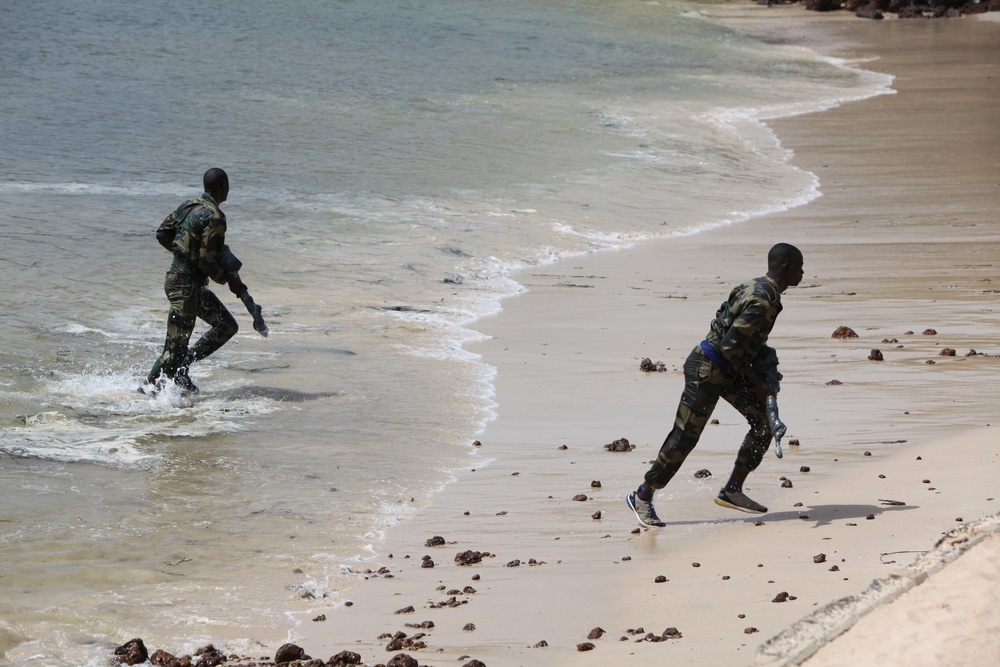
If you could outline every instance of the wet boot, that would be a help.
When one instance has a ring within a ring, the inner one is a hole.
[[[173,378],[174,383],[185,392],[190,393],[198,393],[200,390],[189,377],[187,366],[183,366],[176,371]]]

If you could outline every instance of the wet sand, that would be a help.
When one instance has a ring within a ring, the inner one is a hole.
[[[427,509],[390,532],[384,556],[348,590],[351,606],[317,607],[325,621],[305,620],[294,640],[316,659],[355,650],[366,664],[385,663],[401,651],[426,664],[466,664],[474,658],[487,665],[768,664],[856,664],[878,646],[880,664],[901,664],[905,650],[936,656],[933,665],[994,663],[998,645],[981,634],[998,600],[996,566],[1000,551],[988,518],[979,523],[981,539],[939,568],[926,567],[943,535],[1000,511],[996,438],[1000,345],[997,341],[1000,181],[1000,23],[981,17],[932,21],[872,21],[780,8],[720,6],[712,12],[783,42],[805,43],[895,76],[894,93],[771,124],[799,167],[819,175],[823,196],[808,205],[722,230],[562,262],[520,275],[530,292],[505,302],[503,314],[479,323],[490,340],[471,349],[497,368],[498,418],[480,438],[481,465],[461,472]],[[806,278],[782,297],[785,308],[771,337],[784,374],[780,413],[790,427],[783,460],[770,453],[748,481],[747,492],[771,511],[757,518],[714,505],[746,428],[732,407],[720,405],[698,448],[656,503],[667,528],[640,531],[625,503],[670,428],[682,384],[680,365],[733,285],[763,273],[767,249],[781,240],[804,251]],[[810,616],[887,580],[911,583],[867,608],[845,602],[834,626]],[[977,620],[908,632],[906,641],[884,642],[885,631],[932,615],[920,609],[960,611]],[[631,452],[608,452],[603,445],[624,437],[637,447]],[[388,636],[403,632],[412,647],[387,651]],[[640,373],[642,358],[665,362],[667,372]],[[460,565],[455,554],[481,551],[481,563]],[[858,338],[831,339],[839,325],[854,328]],[[808,640],[790,634],[809,616]],[[882,351],[884,361],[868,360],[873,348]]]

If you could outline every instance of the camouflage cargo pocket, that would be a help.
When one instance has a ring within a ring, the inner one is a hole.
[[[198,295],[201,287],[188,276],[172,273],[167,273],[164,285],[164,290],[173,311],[184,317],[196,318],[198,312]]]

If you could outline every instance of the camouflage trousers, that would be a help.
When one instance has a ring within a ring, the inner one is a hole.
[[[645,476],[645,484],[652,489],[660,489],[666,486],[679,469],[688,455],[695,447],[720,398],[726,400],[745,417],[750,426],[737,455],[736,467],[752,471],[760,465],[772,439],[764,404],[752,383],[741,375],[729,379],[698,345],[686,359],[684,366],[685,385],[677,410],[674,425],[664,442],[655,461]]]
[[[163,288],[170,303],[165,344],[162,353],[153,366],[148,376],[150,382],[155,381],[162,373],[171,379],[179,369],[186,368],[193,362],[207,357],[225,344],[238,330],[237,321],[214,293],[187,275],[167,272]],[[189,349],[188,344],[198,317],[212,327]]]

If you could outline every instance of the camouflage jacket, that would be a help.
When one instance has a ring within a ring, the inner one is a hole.
[[[226,283],[227,275],[221,261],[225,241],[226,217],[208,193],[187,201],[170,214],[161,224],[156,232],[157,241],[175,256],[169,271],[190,276],[203,285],[207,283],[209,278],[219,283]]]
[[[727,301],[722,304],[717,312],[706,341],[719,352],[729,367],[730,374],[740,374],[753,364],[757,356],[767,357],[765,364],[773,367],[776,374],[777,358],[773,350],[765,344],[778,315],[782,309],[779,286],[767,275],[733,288]]]

